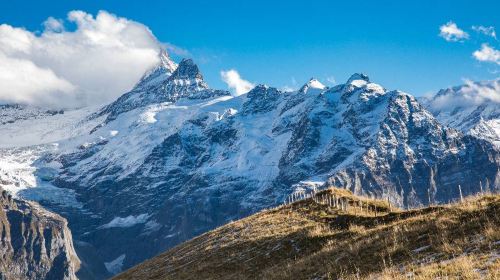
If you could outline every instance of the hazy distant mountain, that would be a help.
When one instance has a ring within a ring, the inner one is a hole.
[[[464,85],[451,88],[444,89],[424,102],[426,106],[436,117],[440,121],[444,124],[453,127],[462,131],[490,141],[500,146],[500,79],[495,80],[479,82],[468,82]]]

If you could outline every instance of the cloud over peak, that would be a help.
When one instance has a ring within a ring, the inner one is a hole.
[[[255,85],[248,81],[243,79],[237,71],[233,69],[226,71],[221,71],[220,74],[222,79],[227,85],[233,91],[235,95],[240,95],[246,93],[252,89]]]
[[[443,90],[441,94],[436,95],[429,103],[430,107],[434,110],[453,111],[458,107],[465,108],[474,107],[486,103],[500,103],[500,79],[492,80],[493,81],[476,82],[466,79],[463,86],[451,89]]]
[[[22,103],[58,107],[76,107],[101,104],[112,100],[131,88],[146,70],[159,61],[158,55],[161,45],[148,28],[143,24],[102,11],[95,16],[82,11],[70,11],[66,21],[76,24],[76,30],[66,31],[63,20],[50,17],[43,23],[44,31],[39,34],[5,24],[0,25],[0,97],[0,103]]]

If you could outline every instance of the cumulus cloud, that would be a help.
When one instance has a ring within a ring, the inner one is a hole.
[[[148,28],[143,24],[102,11],[95,16],[82,11],[70,11],[66,20],[49,17],[44,23],[44,31],[40,34],[5,24],[0,25],[0,96],[0,103],[25,103],[66,108],[100,104],[111,101],[131,88],[143,74],[147,70],[159,61],[159,53],[161,45]],[[67,22],[75,24],[76,28],[70,31],[64,27]]]
[[[46,32],[62,32],[64,29],[64,23],[62,19],[56,19],[52,17],[49,17],[43,24]]]
[[[474,30],[474,31],[496,39],[496,32],[493,26],[486,27],[481,25],[479,26],[472,26],[472,30]]]
[[[254,89],[254,84],[246,80],[242,79],[240,75],[236,70],[232,69],[231,70],[225,71],[221,71],[220,74],[222,79],[227,85],[230,89],[232,89],[235,95],[240,95],[246,93],[252,89],[253,87]]]
[[[441,26],[440,27],[440,31],[439,35],[447,41],[452,42],[462,41],[467,39],[469,38],[469,34],[458,27],[454,22],[450,21],[449,22]]]
[[[2,85],[0,89],[0,97],[4,102],[25,103],[32,103],[33,100],[43,100],[45,104],[54,104],[63,101],[71,101],[70,93],[74,92],[75,86],[69,82],[57,76],[52,70],[41,68],[37,66],[29,60],[12,58],[9,57],[0,52],[0,85]]]
[[[481,49],[474,52],[473,53],[474,58],[479,61],[484,62],[488,62],[495,63],[500,66],[500,51],[495,49],[487,44],[485,43],[486,44],[482,44]]]
[[[488,102],[500,103],[500,79],[483,82],[474,82],[470,80],[465,80],[465,85],[459,88],[451,93],[438,95],[432,101],[430,105],[435,110],[452,110],[457,107],[461,107],[476,106]]]

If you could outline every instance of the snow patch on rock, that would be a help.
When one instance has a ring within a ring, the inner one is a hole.
[[[113,274],[117,274],[121,272],[122,271],[123,263],[126,257],[126,254],[122,254],[115,259],[109,262],[105,262],[104,264],[106,268],[109,272]]]
[[[148,214],[141,214],[136,216],[132,215],[125,217],[116,217],[108,223],[100,226],[98,227],[99,229],[118,228],[126,228],[134,226],[138,224],[141,224],[146,223],[150,215]]]

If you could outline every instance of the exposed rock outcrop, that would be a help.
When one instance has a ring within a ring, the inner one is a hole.
[[[75,274],[80,265],[80,261],[73,247],[72,236],[65,219],[44,209],[38,204],[12,198],[9,194],[0,187],[0,273],[0,279],[15,280],[31,279],[36,280],[40,279],[67,280],[77,279]]]

